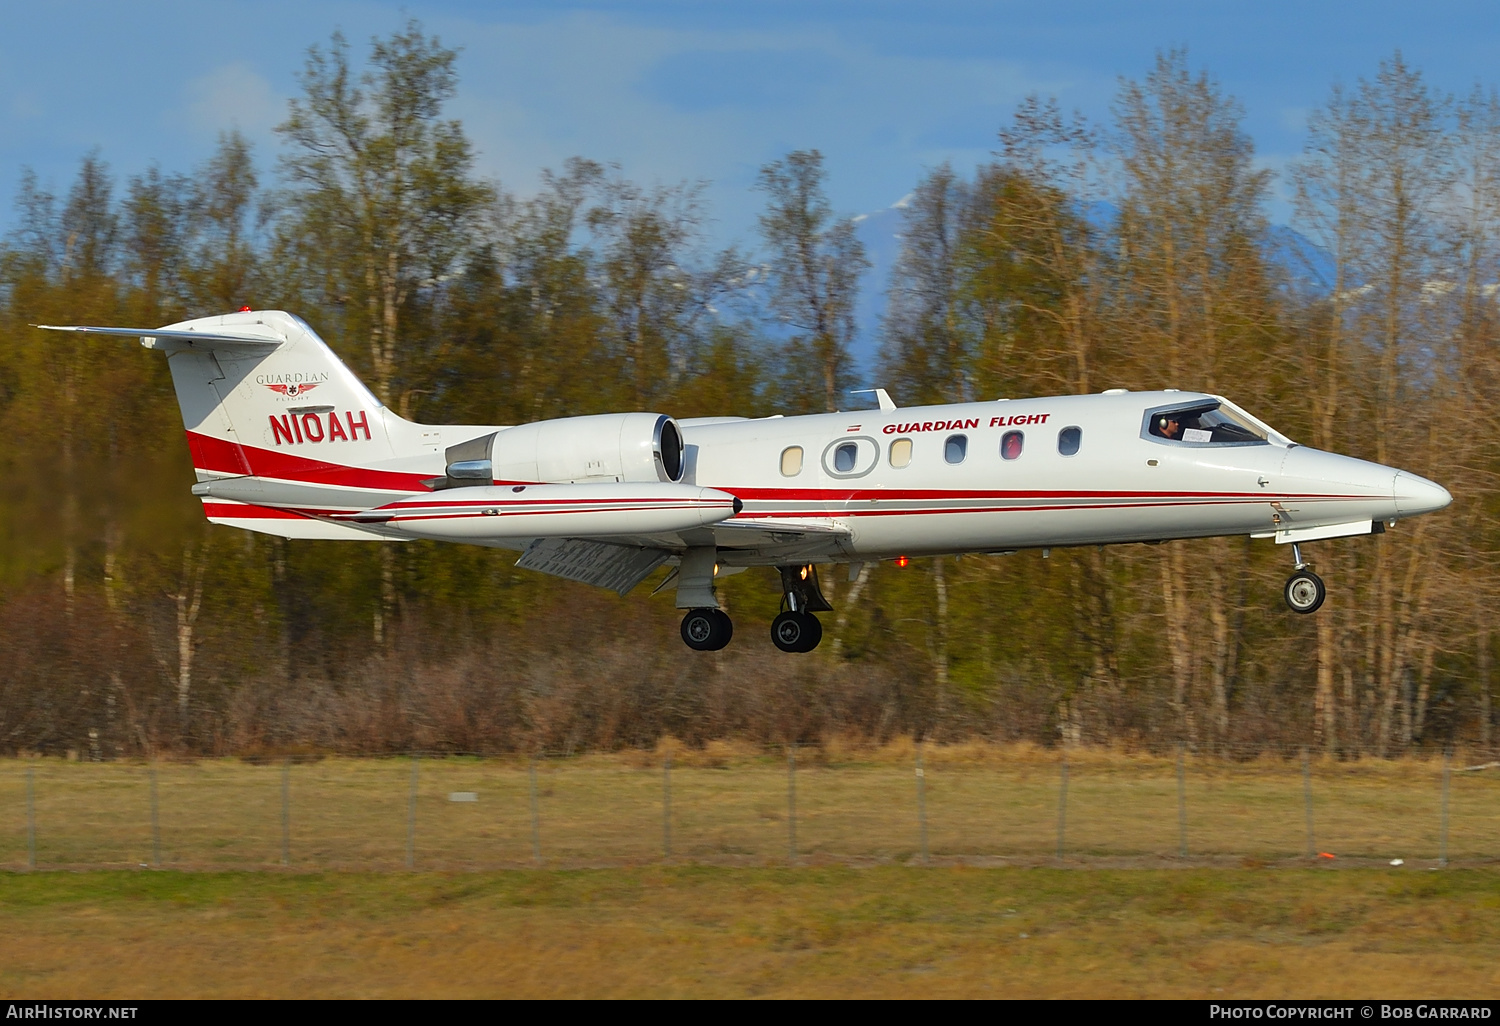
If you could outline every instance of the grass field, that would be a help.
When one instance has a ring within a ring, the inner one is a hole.
[[[669,843],[672,860],[738,866],[782,864],[789,856],[794,824],[797,858],[814,863],[899,864],[920,858],[924,805],[928,854],[934,862],[1033,864],[1056,859],[1062,770],[1059,753],[1026,746],[961,745],[926,748],[921,799],[910,742],[877,749],[826,749],[801,753],[795,776],[795,825],[785,757],[718,745],[702,751],[637,752],[540,761],[535,772],[535,833],[531,775],[526,761],[424,758],[417,764],[415,804],[411,803],[411,759],[329,759],[285,767],[224,760],[149,765],[22,760],[0,762],[0,868],[25,869],[28,862],[27,787],[33,791],[35,861],[40,868],[122,868],[157,862],[178,869],[250,869],[281,865],[285,784],[289,866],[299,869],[369,870],[405,867],[409,849],[418,870],[473,870],[533,866],[533,843],[547,867],[631,866],[662,861]],[[1313,762],[1306,783],[1298,759],[1266,758],[1248,762],[1189,757],[1183,762],[1181,822],[1176,759],[1086,750],[1069,753],[1063,861],[1084,864],[1179,865],[1184,826],[1189,862],[1289,861],[1307,856],[1307,786],[1311,788],[1314,847],[1346,861],[1434,861],[1443,853],[1441,760]],[[1500,856],[1500,769],[1450,775],[1447,852],[1454,865],[1493,865]],[[672,755],[669,815],[663,760]],[[151,778],[157,793],[156,835],[153,839]],[[472,794],[475,801],[450,801],[455,791]]]
[[[829,747],[801,753],[795,772],[795,866],[789,866],[793,806],[786,757],[723,745],[540,761],[533,769],[525,760],[421,759],[399,759],[256,765],[230,760],[145,765],[12,760],[0,764],[0,987],[5,997],[342,996],[825,996],[1494,997],[1500,990],[1500,784],[1493,770],[1450,775],[1448,869],[1435,872],[1441,845],[1441,761],[1312,762],[1306,780],[1299,760],[1186,758],[1179,783],[1177,760],[1088,750],[1069,753],[1063,859],[1056,858],[1063,773],[1059,753],[1023,746],[958,745],[924,750],[920,798],[914,746],[898,743],[878,749]],[[1310,784],[1316,848],[1337,858],[1306,860],[1306,795]],[[1189,858],[1179,857],[1181,796]],[[931,866],[921,866],[923,808]],[[26,872],[32,838],[39,872]]]
[[[1299,869],[1069,870],[825,866],[771,869],[648,866],[622,869],[469,873],[202,873],[121,871],[0,875],[0,991],[6,998],[582,996],[801,996],[1188,997],[1209,998],[1406,997],[1493,998],[1500,990],[1500,873],[1493,870]]]

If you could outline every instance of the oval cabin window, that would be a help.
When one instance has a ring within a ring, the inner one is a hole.
[[[1058,438],[1058,452],[1064,456],[1073,456],[1080,450],[1082,432],[1080,427],[1070,426],[1060,431]]]
[[[1000,453],[1003,459],[1009,461],[1017,459],[1022,453],[1024,445],[1024,433],[1019,431],[1009,431],[1002,436],[1000,447]]]
[[[797,476],[801,472],[803,461],[803,449],[799,445],[786,448],[781,455],[781,475],[788,477]]]
[[[850,473],[855,469],[858,452],[858,446],[853,443],[844,443],[837,447],[834,454],[834,470],[839,473]]]
[[[967,435],[952,435],[945,441],[944,453],[946,462],[950,464],[959,464],[963,462],[966,456],[967,442]]]
[[[889,461],[891,466],[898,469],[907,467],[911,463],[912,453],[912,439],[902,438],[892,442],[889,448]]]

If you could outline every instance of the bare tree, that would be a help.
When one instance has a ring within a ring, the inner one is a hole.
[[[795,151],[760,168],[758,187],[769,196],[767,211],[759,217],[760,232],[771,250],[772,287],[770,297],[773,309],[783,321],[801,333],[793,341],[812,356],[823,388],[826,411],[834,411],[844,378],[849,346],[855,333],[854,308],[860,274],[870,265],[851,218],[835,218],[824,193],[825,172],[820,151]]]
[[[1119,271],[1126,293],[1122,300],[1136,328],[1136,374],[1144,380],[1214,392],[1238,364],[1242,381],[1272,337],[1260,246],[1266,228],[1262,205],[1268,186],[1268,173],[1254,166],[1252,144],[1241,128],[1242,110],[1204,73],[1190,73],[1183,50],[1160,54],[1145,82],[1123,82],[1115,107],[1118,134],[1113,147],[1120,174]],[[1207,684],[1213,734],[1222,739],[1229,730],[1228,692],[1237,661],[1238,636],[1232,625],[1240,612],[1225,599],[1238,591],[1229,582],[1246,574],[1243,551],[1215,541],[1212,556],[1190,572],[1189,557],[1181,545],[1169,545],[1160,564],[1173,683],[1172,700],[1190,737],[1196,737],[1196,721],[1190,705],[1200,681]],[[1208,611],[1209,631],[1195,631],[1191,609],[1197,604]],[[1198,600],[1189,596],[1199,580],[1207,592]]]
[[[959,255],[969,189],[946,162],[934,169],[920,182],[902,208],[901,252],[893,269],[886,311],[882,322],[881,375],[907,403],[958,402],[968,398],[967,381],[971,370],[973,338],[959,306],[962,302]]]

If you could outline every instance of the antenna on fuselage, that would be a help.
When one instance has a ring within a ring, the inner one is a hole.
[[[893,411],[898,407],[884,388],[870,388],[866,389],[849,390],[848,394],[866,394],[873,393],[876,397],[879,409],[883,411]]]

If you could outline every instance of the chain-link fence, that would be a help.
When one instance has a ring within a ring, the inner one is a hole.
[[[237,760],[135,764],[16,759],[0,768],[0,862],[7,869],[144,866],[214,869],[286,866],[305,869],[459,869],[637,864],[661,859],[755,865],[789,861],[1149,864],[1184,862],[1374,861],[1430,866],[1500,859],[1500,764],[1452,753],[1423,759],[1334,761],[1292,751],[1239,759],[1233,753],[1129,755],[1091,750],[906,745],[862,752],[796,748],[758,754],[688,751],[503,760],[460,757]]]

